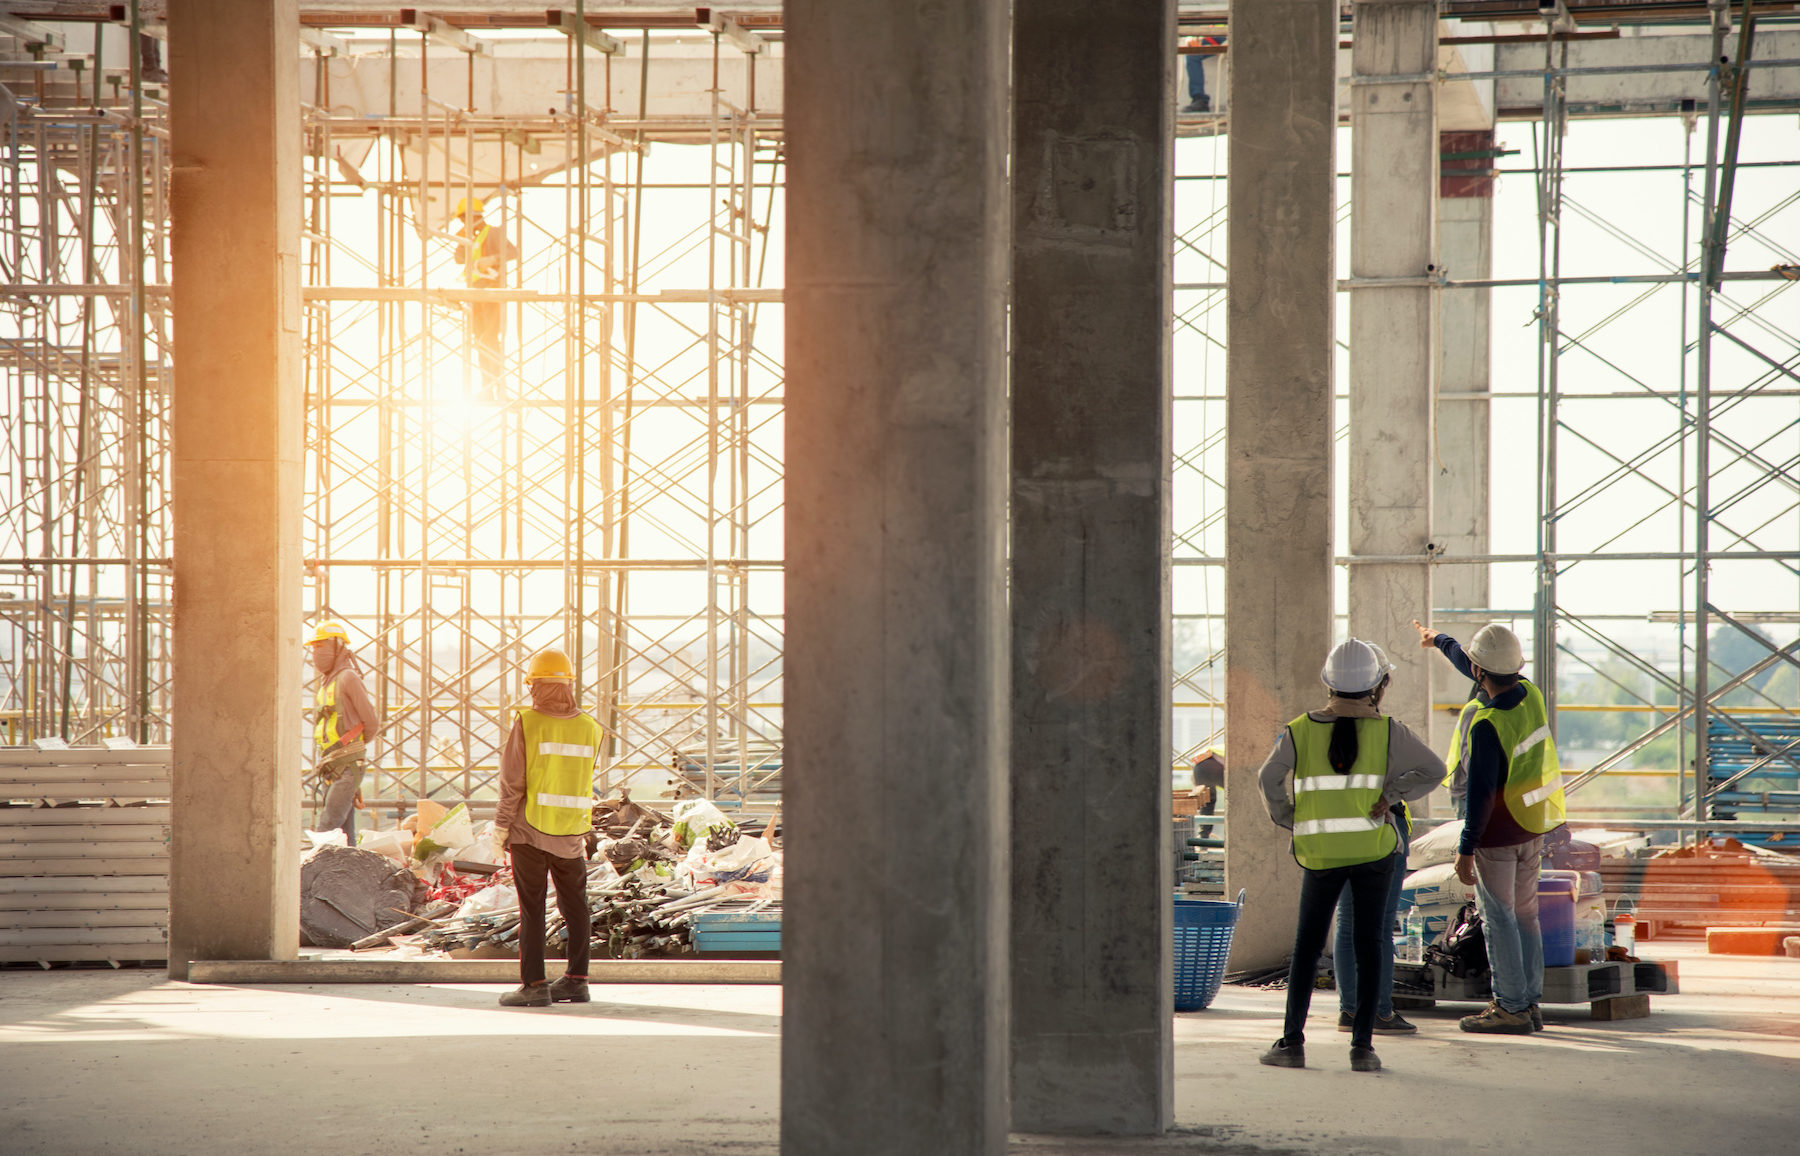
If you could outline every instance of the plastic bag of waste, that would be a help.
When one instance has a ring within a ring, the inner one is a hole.
[[[459,918],[516,909],[518,905],[517,893],[513,886],[506,884],[497,884],[470,895],[458,908],[456,913]]]
[[[414,856],[422,863],[438,858],[446,858],[450,852],[474,842],[473,824],[466,805],[459,803],[430,828],[428,832],[420,836],[414,850]]]
[[[358,848],[381,854],[402,864],[406,863],[409,857],[413,841],[411,833],[396,828],[385,830],[363,830],[358,833]]]
[[[672,812],[674,820],[674,834],[678,845],[685,848],[696,842],[703,841],[717,830],[735,828],[736,824],[724,815],[711,801],[697,798],[681,800],[675,803]]]

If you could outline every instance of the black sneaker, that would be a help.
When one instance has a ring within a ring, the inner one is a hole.
[[[1353,1031],[1354,1019],[1354,1013],[1341,1010],[1338,1019],[1337,1030],[1340,1032],[1348,1033]]]
[[[579,977],[563,976],[550,983],[549,990],[553,1002],[587,1003],[591,1001],[587,977]]]
[[[1535,1032],[1540,1032],[1544,1030],[1544,1022],[1540,1007],[1539,1005],[1534,1003],[1528,1009],[1532,1030]]]
[[[549,1007],[553,1002],[550,985],[542,983],[522,985],[518,988],[502,995],[499,1000],[500,1006],[513,1007]]]
[[[1350,1063],[1353,1071],[1364,1072],[1372,1072],[1381,1070],[1381,1062],[1372,1047],[1354,1047],[1350,1048]]]
[[[1265,1065],[1288,1068],[1305,1068],[1303,1043],[1288,1044],[1284,1039],[1277,1041],[1259,1057],[1259,1062]]]
[[[1385,1018],[1377,1017],[1373,1029],[1375,1033],[1392,1034],[1413,1034],[1417,1032],[1417,1026],[1404,1019],[1397,1010],[1390,1016]]]

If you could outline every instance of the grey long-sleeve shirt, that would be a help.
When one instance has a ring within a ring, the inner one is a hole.
[[[1390,805],[1423,798],[1445,779],[1445,763],[1401,721],[1393,719],[1389,738],[1388,765],[1381,798]],[[1274,747],[1259,772],[1259,784],[1267,812],[1275,824],[1290,831],[1294,824],[1294,802],[1291,782],[1297,757],[1291,733],[1285,725],[1278,734]],[[1383,717],[1377,707],[1365,700],[1350,700],[1331,697],[1325,710],[1310,712],[1308,717],[1317,722],[1329,723],[1340,717],[1363,718]],[[1389,816],[1398,829],[1399,815]],[[1405,843],[1405,832],[1400,830],[1401,840]]]

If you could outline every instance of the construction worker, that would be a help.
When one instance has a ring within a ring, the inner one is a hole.
[[[1206,54],[1191,51],[1184,54],[1189,101],[1180,111],[1185,114],[1208,113],[1211,109],[1211,101],[1206,89],[1204,65]],[[1224,43],[1224,37],[1216,35],[1202,35],[1183,38],[1182,48],[1197,49],[1220,46]]]
[[[1359,974],[1354,951],[1353,928],[1355,924],[1354,897],[1347,888],[1338,901],[1333,963],[1339,1002],[1339,1032],[1352,1032],[1358,1003]],[[1414,1034],[1418,1029],[1393,1007],[1392,994],[1394,952],[1392,934],[1383,934],[1379,940],[1380,974],[1374,1033],[1391,1035]],[[1406,864],[1410,843],[1410,816],[1403,800],[1393,803],[1388,814],[1399,841],[1394,854],[1394,867],[1379,922],[1382,927],[1392,929],[1406,875]],[[1381,670],[1381,681],[1370,695],[1370,704],[1378,709],[1394,669],[1381,646],[1369,641]]]
[[[325,788],[324,811],[317,830],[342,829],[348,845],[355,846],[355,811],[366,766],[368,745],[380,729],[380,722],[365,687],[342,623],[322,620],[309,641],[311,663],[321,678],[314,694],[315,779]]]
[[[500,997],[502,1006],[549,1006],[554,1002],[589,1002],[588,971],[591,924],[586,888],[586,835],[592,829],[593,779],[602,733],[599,724],[576,706],[573,667],[564,651],[550,647],[531,657],[525,677],[533,705],[519,709],[500,759],[500,797],[493,840],[503,859],[509,848],[519,903],[521,987]],[[546,878],[552,881],[567,934],[567,968],[555,983],[545,983]]]
[[[461,238],[456,248],[456,260],[462,265],[465,284],[472,289],[494,289],[504,287],[506,264],[517,257],[517,250],[502,230],[494,230],[485,222],[483,201],[476,196],[458,200],[453,212],[457,220],[453,232]],[[482,381],[481,394],[483,400],[496,400],[503,377],[504,354],[503,349],[504,305],[501,301],[480,301],[468,306],[469,332],[476,349]]]
[[[1352,934],[1358,981],[1356,1011],[1351,1031],[1350,1066],[1355,1071],[1379,1071],[1381,1066],[1372,1044],[1380,978],[1380,940],[1390,932],[1381,922],[1400,840],[1389,815],[1396,804],[1426,796],[1445,777],[1444,764],[1405,724],[1379,713],[1375,700],[1388,680],[1386,665],[1368,643],[1352,638],[1332,649],[1320,674],[1330,694],[1325,709],[1298,716],[1283,729],[1258,775],[1265,806],[1275,825],[1292,830],[1292,852],[1304,870],[1296,932],[1289,974],[1283,1036],[1259,1058],[1263,1065],[1304,1068],[1304,1029],[1319,960],[1340,894],[1348,887],[1355,907]]]
[[[1479,629],[1465,650],[1453,637],[1434,631],[1414,620],[1422,648],[1437,648],[1458,671],[1475,682],[1475,692],[1462,711],[1449,753],[1463,790],[1463,829],[1454,866],[1457,877],[1475,888],[1489,958],[1493,998],[1486,1010],[1459,1021],[1464,1032],[1526,1034],[1542,1029],[1543,950],[1538,914],[1538,887],[1544,836],[1563,824],[1566,815],[1560,767],[1542,693],[1521,675],[1523,650],[1515,633],[1494,622]]]

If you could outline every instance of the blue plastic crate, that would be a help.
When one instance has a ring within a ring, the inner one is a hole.
[[[1213,1001],[1222,982],[1234,930],[1242,910],[1244,893],[1241,889],[1236,902],[1175,898],[1174,903],[1173,938],[1174,1007],[1177,1012],[1203,1010]]]

